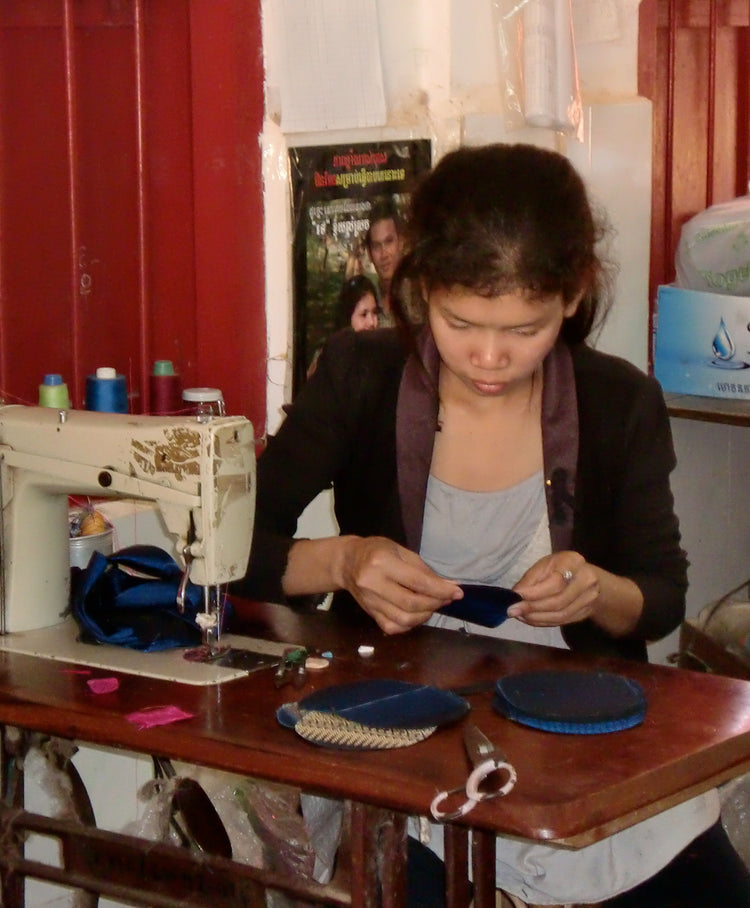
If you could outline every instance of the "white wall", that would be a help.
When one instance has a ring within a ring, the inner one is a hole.
[[[747,449],[750,444],[750,429],[742,427],[678,418],[673,418],[672,427],[678,463],[672,483],[683,536],[683,544],[690,560],[687,609],[689,617],[697,615],[701,608],[742,583],[750,576],[750,460]],[[651,648],[653,661],[660,661],[677,651],[679,635],[675,634]]]
[[[556,148],[569,156],[587,181],[594,197],[604,205],[616,229],[615,256],[621,265],[615,308],[599,345],[646,368],[648,347],[648,262],[651,162],[651,103],[636,96],[637,0],[574,0],[572,12],[584,35],[577,48],[583,109],[583,142],[548,129],[508,126],[503,94],[504,77],[496,7],[492,0],[359,0],[364,6],[374,1],[377,16],[387,120],[378,127],[285,134],[281,129],[283,85],[287,85],[283,48],[286,0],[263,0],[263,25],[266,56],[267,116],[263,139],[265,194],[268,338],[268,431],[273,432],[281,418],[281,407],[290,397],[292,292],[289,178],[286,155],[289,146],[373,140],[407,136],[432,138],[435,158],[461,143],[473,144],[490,141],[525,141]],[[306,0],[311,6],[334,4],[345,0]],[[305,70],[304,81],[316,84],[316,72]]]

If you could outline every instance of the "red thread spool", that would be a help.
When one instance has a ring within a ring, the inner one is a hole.
[[[183,410],[181,377],[175,372],[172,362],[168,360],[157,360],[154,364],[154,368],[150,377],[150,391],[151,411],[152,415],[176,415]]]

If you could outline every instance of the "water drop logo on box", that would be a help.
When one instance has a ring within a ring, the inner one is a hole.
[[[654,373],[665,391],[703,396],[743,399],[750,399],[750,297],[738,297],[666,286],[658,289],[654,359]]]

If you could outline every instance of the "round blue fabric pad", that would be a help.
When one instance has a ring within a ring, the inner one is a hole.
[[[300,700],[297,705],[301,712],[313,710],[331,713],[372,728],[413,729],[440,725],[457,720],[469,711],[469,702],[454,693],[429,686],[388,679],[369,679],[362,681],[330,686],[314,692]]]
[[[645,719],[646,701],[643,690],[638,683],[621,675],[606,672],[550,670],[515,674],[499,679],[495,686],[494,709],[509,719],[538,729],[560,733],[577,734],[597,734],[618,731],[640,724]]]

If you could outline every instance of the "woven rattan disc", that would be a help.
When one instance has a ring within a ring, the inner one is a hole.
[[[388,729],[369,727],[331,713],[312,710],[304,712],[294,726],[294,730],[304,739],[319,745],[350,749],[370,750],[399,748],[412,745],[429,737],[435,730],[437,726],[409,729],[398,728]]]

